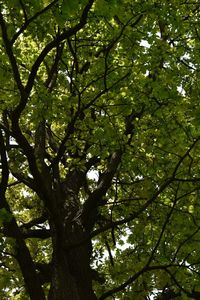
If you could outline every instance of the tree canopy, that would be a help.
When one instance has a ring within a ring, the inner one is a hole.
[[[200,56],[200,31],[199,27],[200,5],[198,1],[158,0],[143,1],[139,0],[36,0],[2,0],[1,5],[0,22],[1,26],[0,106],[0,299],[58,300],[127,299],[200,299],[200,117]]]

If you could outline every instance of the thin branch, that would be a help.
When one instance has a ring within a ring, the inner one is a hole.
[[[186,244],[200,231],[200,227],[198,227],[195,231],[180,243],[177,248],[176,251],[173,256],[173,261],[172,259],[173,263],[175,261],[178,254],[182,247]]]
[[[2,203],[0,203],[0,208],[3,204],[4,206],[5,193],[8,185],[9,171],[8,164],[7,160],[6,149],[2,132],[0,129],[0,159],[2,167],[2,173],[0,185],[0,199]]]
[[[139,277],[143,274],[154,270],[162,270],[166,272],[171,276],[175,283],[180,289],[181,290],[189,296],[192,297],[193,293],[190,293],[183,288],[178,282],[173,274],[167,269],[177,267],[177,268],[184,267],[184,268],[186,267],[179,264],[169,264],[167,265],[155,265],[151,266],[145,265],[141,270],[137,272],[127,280],[123,283],[117,287],[110,290],[101,295],[98,300],[102,300],[107,298],[118,292],[125,290],[127,286],[128,287],[131,284]],[[200,298],[196,298],[194,299],[198,299]]]
[[[125,75],[120,78],[109,87],[106,89],[104,89],[98,93],[95,97],[84,106],[84,110],[92,106],[97,100],[98,99],[103,95],[110,90],[112,90],[112,88],[116,86],[122,81],[128,77],[131,73],[129,72],[128,71]]]
[[[65,31],[48,44],[45,47],[39,55],[32,67],[27,84],[25,89],[26,89],[27,94],[29,94],[32,88],[38,70],[40,66],[44,59],[51,50],[56,47],[63,41],[68,38],[75,34],[85,26],[87,21],[88,14],[95,0],[89,0],[87,5],[85,7],[81,16],[80,21],[78,24],[71,28]]]
[[[110,52],[120,39],[124,31],[129,24],[131,27],[135,27],[140,21],[143,18],[144,14],[141,14],[136,20],[135,22],[130,25],[130,24],[134,17],[133,17],[124,24],[118,36],[109,43],[109,44],[98,51],[95,56],[98,57],[99,57],[99,55],[103,52],[104,54],[105,52],[107,56],[109,52]]]
[[[25,16],[25,22],[20,29],[16,32],[11,40],[11,44],[13,44],[19,36],[19,35],[23,33],[29,25],[29,24],[35,20],[41,15],[45,13],[47,11],[55,4],[60,0],[55,0],[53,1],[43,9],[42,10],[38,12],[33,16],[29,19],[27,19],[26,13]],[[25,10],[24,5],[22,7],[23,9],[24,14],[25,12]],[[23,1],[20,1],[21,5],[24,3],[21,2]]]
[[[166,269],[166,267],[164,266],[146,266],[141,269],[141,270],[137,272],[126,281],[117,287],[110,290],[106,292],[102,295],[100,296],[98,300],[102,300],[107,298],[112,295],[117,293],[118,292],[125,290],[125,288],[131,284],[139,277],[144,273],[149,271],[154,270]]]
[[[8,54],[13,71],[15,80],[21,95],[21,98],[19,103],[13,111],[12,114],[15,120],[19,119],[22,112],[25,108],[36,77],[39,68],[48,54],[53,48],[58,47],[61,42],[75,34],[84,27],[87,21],[88,14],[95,0],[89,0],[88,3],[83,10],[79,23],[73,27],[65,31],[61,34],[55,37],[56,38],[46,45],[37,58],[31,69],[27,83],[25,87],[22,84],[19,72],[15,58],[12,51],[12,45],[9,40],[7,35],[6,26],[2,14],[0,14],[0,24],[2,28],[3,37],[6,48],[7,54]]]
[[[79,110],[78,110],[70,122],[69,122],[67,127],[65,136],[62,141],[58,150],[57,156],[54,159],[51,165],[51,167],[58,163],[63,156],[65,152],[65,145],[67,141],[71,135],[74,131],[75,122],[84,111],[85,110],[92,106],[100,97],[110,90],[115,86],[119,84],[118,83],[126,78],[131,74],[129,72],[124,75],[124,76],[120,78],[115,82],[114,82],[112,86],[107,89],[104,89],[101,91],[90,101],[83,107]]]
[[[145,203],[144,203],[138,211],[131,214],[130,215],[130,216],[121,220],[116,221],[111,223],[112,224],[107,224],[103,227],[92,232],[91,237],[94,237],[101,233],[110,229],[117,226],[125,224],[137,218],[149,207],[166,188],[173,182],[173,178],[169,178],[162,184],[159,190],[155,192],[153,196]]]
[[[70,122],[68,123],[65,136],[62,141],[58,150],[56,157],[54,158],[50,167],[52,168],[54,166],[59,163],[59,162],[62,158],[64,154],[66,149],[65,146],[66,143],[69,138],[74,131],[74,128],[76,121],[78,118],[80,114],[80,113],[78,110]]]
[[[108,252],[111,265],[114,267],[114,261],[110,246],[107,240],[105,240],[105,244]]]
[[[26,23],[29,21],[28,18],[25,5],[24,4],[22,0],[19,0],[20,4],[21,5],[24,16],[25,22]],[[12,41],[11,42],[12,44]]]
[[[183,288],[179,283],[176,278],[172,273],[172,272],[167,269],[166,270],[166,271],[170,276],[173,280],[179,289],[183,292],[188,296],[190,296],[190,293]]]
[[[194,140],[192,144],[182,157],[180,159],[175,167],[172,177],[175,178],[177,172],[180,166],[185,159],[189,154],[196,144],[200,139],[200,137],[198,137],[198,138]]]
[[[149,266],[152,261],[157,250],[159,246],[163,236],[166,228],[169,223],[169,221],[175,208],[177,201],[177,195],[179,188],[179,184],[176,190],[175,199],[175,200],[172,207],[171,208],[162,227],[160,234],[158,238],[155,246],[151,253],[151,254],[148,261],[146,265]]]

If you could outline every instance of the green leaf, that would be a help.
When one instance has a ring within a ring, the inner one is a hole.
[[[0,208],[0,226],[4,225],[2,224],[5,223],[9,223],[11,220],[13,218],[11,213],[6,210],[6,208],[2,208],[1,210]]]
[[[61,8],[61,13],[62,17],[67,19],[67,18],[72,16],[74,12],[76,12],[78,10],[79,6],[79,0],[63,0],[63,2]]]

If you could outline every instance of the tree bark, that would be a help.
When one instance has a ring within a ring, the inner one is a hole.
[[[15,257],[20,267],[23,276],[26,289],[29,295],[31,300],[45,300],[45,295],[43,290],[37,273],[31,256],[28,248],[23,238],[23,236],[13,216],[12,220],[4,225],[5,231],[6,233],[7,231],[8,236],[11,236],[15,238]],[[7,205],[7,209],[9,212],[9,208]]]
[[[87,234],[80,221],[80,219],[75,217],[78,213],[78,209],[73,207],[64,209],[57,214],[57,217],[52,219],[51,225],[53,250],[52,265],[52,269],[51,286],[48,297],[48,300],[97,300],[92,288],[92,271],[90,265],[91,250],[92,252],[91,241],[87,238]]]

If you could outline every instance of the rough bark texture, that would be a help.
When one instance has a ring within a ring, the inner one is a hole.
[[[48,298],[50,300],[54,300],[59,299],[63,300],[68,299],[81,300],[92,299],[97,299],[92,288],[92,274],[90,264],[91,249],[90,242],[86,239],[87,235],[78,218],[72,214],[74,208],[71,208],[71,214],[63,209],[63,210],[58,219],[57,217],[57,224],[52,223],[52,234],[53,250],[51,287]],[[65,216],[70,215],[68,218]]]

